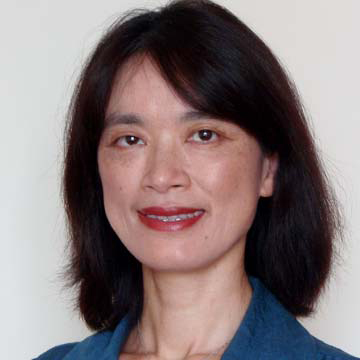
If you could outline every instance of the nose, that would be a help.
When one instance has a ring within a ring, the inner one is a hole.
[[[190,178],[186,170],[185,161],[180,149],[173,143],[167,145],[161,144],[149,150],[148,155],[146,159],[146,163],[144,175],[142,181],[143,188],[147,190],[151,189],[160,193],[165,193],[173,189],[186,189],[190,184]]]

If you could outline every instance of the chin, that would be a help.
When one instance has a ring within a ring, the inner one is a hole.
[[[197,255],[193,253],[191,254],[184,254],[178,255],[173,253],[169,255],[159,256],[159,254],[153,258],[149,258],[149,255],[138,259],[144,266],[151,269],[155,271],[168,272],[191,272],[207,268],[212,264],[213,264],[216,258],[209,255],[204,257],[205,254],[201,254],[202,256]]]

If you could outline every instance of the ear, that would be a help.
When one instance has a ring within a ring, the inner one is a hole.
[[[270,155],[266,155],[264,159],[262,171],[262,179],[261,184],[260,191],[259,195],[263,197],[268,197],[272,196],[274,190],[276,173],[278,168],[278,162],[279,162],[277,153]]]

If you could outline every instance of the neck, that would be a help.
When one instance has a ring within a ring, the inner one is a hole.
[[[134,328],[124,347],[124,353],[146,353],[162,359],[183,359],[196,354],[210,354],[217,350],[230,341],[242,321],[251,299],[252,290],[243,267],[243,258],[239,257],[238,261],[223,261],[219,264],[214,264],[206,269],[190,272],[162,272],[143,266],[144,294],[144,306],[139,328],[142,338],[140,344],[138,332]]]

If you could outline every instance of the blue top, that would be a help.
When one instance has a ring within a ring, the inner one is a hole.
[[[237,359],[246,360],[301,360],[351,360],[360,359],[347,354],[339,349],[326,344],[313,336],[277,301],[270,291],[266,289],[259,279],[250,276],[250,282],[253,289],[253,293],[250,304],[240,325],[223,355],[221,360],[233,360]],[[65,344],[53,348],[33,360],[118,360],[121,348],[125,341],[131,329],[129,318],[127,314],[119,323],[114,331],[102,331],[90,336],[81,342]]]

